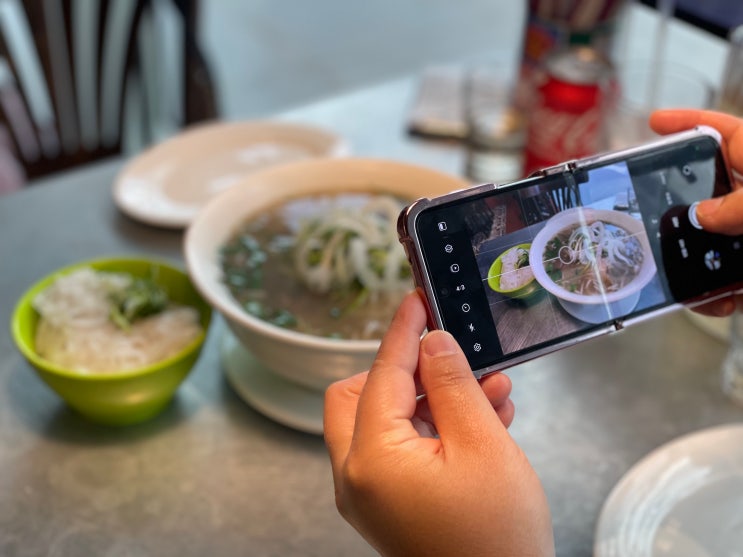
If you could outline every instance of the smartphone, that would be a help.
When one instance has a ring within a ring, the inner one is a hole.
[[[716,130],[701,126],[646,145],[572,161],[538,171],[525,180],[500,185],[484,184],[435,198],[417,200],[403,210],[398,221],[398,234],[410,261],[416,285],[424,290],[430,327],[447,330],[457,339],[478,377],[685,306],[694,306],[743,289],[743,237],[714,234],[701,230],[694,207],[701,200],[731,192],[732,177],[721,148],[722,138]]]

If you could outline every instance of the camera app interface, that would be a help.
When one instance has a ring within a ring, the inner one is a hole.
[[[713,141],[702,139],[681,148],[664,148],[653,156],[641,155],[627,161],[619,161],[546,178],[525,187],[513,187],[421,213],[417,226],[434,283],[438,303],[447,328],[460,342],[474,369],[485,367],[531,348],[583,334],[611,322],[699,294],[716,280],[723,283],[731,278],[722,275],[733,270],[732,258],[739,257],[740,239],[724,238],[725,245],[709,246],[709,235],[698,229],[694,216],[693,203],[713,195],[717,189],[730,187]],[[669,281],[663,264],[707,271],[713,281],[699,291],[699,285],[689,287],[689,273],[681,273],[683,280]]]

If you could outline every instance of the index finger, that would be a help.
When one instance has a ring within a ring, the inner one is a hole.
[[[365,387],[360,397],[356,419],[356,435],[363,439],[367,435],[377,436],[384,432],[396,429],[404,438],[419,437],[411,421],[416,409],[417,400],[416,395],[415,372],[417,368],[420,337],[426,325],[426,311],[418,293],[409,293],[403,301],[391,323],[389,328],[383,339],[375,361],[368,375]]]
[[[331,460],[334,476],[338,474],[349,450],[355,427],[355,419],[359,398],[363,390],[368,372],[364,372],[334,383],[326,390],[325,397],[323,423],[323,431],[325,443]]]
[[[658,133],[665,134],[681,131],[700,125],[709,126],[719,131],[726,143],[726,156],[730,165],[739,172],[743,171],[743,120],[735,116],[721,112],[686,109],[662,110],[651,113],[649,121],[651,128]]]
[[[719,112],[694,110],[665,110],[654,112],[650,118],[650,126],[659,133],[669,133],[691,128],[697,125],[706,125],[717,129],[725,141],[723,146],[726,158],[732,169],[738,173],[738,181],[743,173],[743,120],[735,116]],[[699,220],[704,229],[713,232],[731,235],[743,233],[743,189],[739,182],[733,185],[735,191],[726,195],[703,201],[696,209]],[[714,311],[719,311],[718,307],[714,306]]]

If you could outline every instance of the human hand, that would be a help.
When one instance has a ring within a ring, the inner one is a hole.
[[[386,556],[443,556],[554,555],[551,521],[545,494],[535,472],[506,429],[513,417],[509,379],[504,374],[492,374],[478,384],[461,349],[450,334],[433,330],[420,340],[427,319],[420,297],[414,293],[405,298],[393,320],[370,371],[333,384],[325,395],[325,438],[332,464],[338,510],[372,546]],[[418,400],[421,391],[426,397]]]
[[[649,123],[652,129],[658,133],[665,134],[686,130],[698,125],[705,125],[718,129],[724,140],[723,149],[728,163],[733,171],[735,179],[732,192],[726,195],[702,201],[697,207],[697,217],[703,228],[710,232],[731,235],[743,235],[743,184],[740,179],[743,175],[743,119],[720,112],[685,109],[683,110],[660,110],[651,114]],[[738,306],[743,308],[743,296],[731,296],[694,309],[707,315],[724,316],[731,314],[736,309],[736,300]]]

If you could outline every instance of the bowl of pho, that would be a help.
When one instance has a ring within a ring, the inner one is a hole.
[[[122,257],[93,260],[63,268],[38,281],[20,299],[13,314],[11,328],[16,345],[44,382],[80,414],[95,422],[110,425],[128,425],[148,420],[165,408],[199,356],[211,318],[211,308],[196,291],[185,272],[168,263],[139,258]]]
[[[210,202],[187,230],[184,248],[188,270],[198,290],[225,318],[232,336],[268,371],[310,390],[323,390],[332,382],[369,368],[380,341],[400,300],[414,286],[405,254],[397,239],[396,220],[403,206],[420,197],[438,195],[469,186],[464,180],[427,168],[392,161],[352,158],[305,161],[287,164],[245,177],[242,181]]]
[[[626,314],[634,308],[639,299],[641,291],[655,275],[657,271],[645,229],[642,221],[620,211],[578,207],[561,212],[550,218],[534,238],[530,255],[530,266],[538,283],[557,298],[563,308],[576,318],[591,322],[599,322]]]

